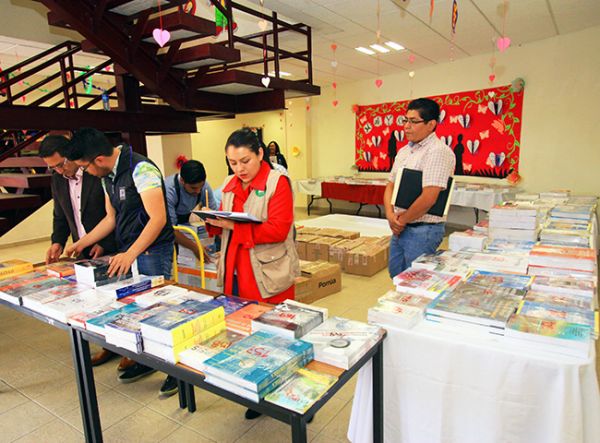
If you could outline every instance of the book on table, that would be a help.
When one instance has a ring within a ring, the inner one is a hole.
[[[531,286],[532,289],[538,291],[559,294],[571,295],[583,297],[593,297],[596,293],[596,282],[592,280],[581,279],[568,276],[544,276],[540,275],[535,277]]]
[[[19,275],[32,272],[34,268],[32,263],[23,260],[17,259],[9,259],[11,260],[0,261],[0,280]]]
[[[227,325],[227,329],[246,336],[252,334],[252,320],[258,317],[264,313],[273,309],[273,307],[264,305],[254,304],[249,304],[234,312],[226,316],[225,320]]]
[[[335,366],[347,370],[355,364],[377,341],[380,335],[380,327],[353,320],[337,317],[331,317],[303,337],[304,340],[313,344],[314,348],[315,360]]]
[[[262,221],[254,216],[250,214],[243,212],[220,211],[206,210],[201,210],[199,211],[193,211],[193,213],[197,215],[204,220],[209,219],[223,219],[241,223],[262,223]]]
[[[47,265],[46,266],[46,271],[48,275],[60,278],[62,278],[73,275],[75,274],[74,261],[61,261]]]
[[[434,298],[444,291],[456,285],[461,281],[461,277],[457,275],[450,275],[424,269],[409,268],[393,278],[393,282],[396,286],[397,292],[404,292]]]
[[[376,324],[402,328],[411,328],[421,320],[424,316],[420,312],[402,305],[386,302],[379,302],[374,306],[370,307],[368,310],[368,322],[372,324]]]
[[[108,256],[93,259],[81,260],[74,263],[75,274],[77,281],[94,287],[94,288],[125,279],[138,275],[137,266],[137,261],[134,261],[128,272],[120,277],[116,275],[109,277],[108,270],[110,266],[110,257]]]
[[[72,283],[66,280],[51,277],[44,273],[34,271],[33,273],[24,274],[2,282],[7,284],[0,286],[0,298],[10,303],[17,305],[21,305],[23,296],[32,294],[59,286],[70,284]]]
[[[324,395],[333,384],[337,381],[338,377],[333,375],[315,371],[305,368],[300,368],[285,383],[266,396],[265,400],[290,410],[303,414],[318,400]]]
[[[407,168],[403,168],[398,171],[394,185],[391,204],[398,208],[408,209],[421,194],[423,189],[422,182],[422,171]],[[450,204],[453,187],[453,177],[449,177],[445,189],[440,192],[436,201],[432,207],[426,212],[429,214],[442,217],[447,215]]]
[[[134,277],[123,279],[104,285],[98,287],[97,290],[110,295],[118,299],[142,292],[161,285],[164,283],[164,276],[160,275],[156,276],[148,276],[141,274]]]
[[[226,315],[229,315],[245,306],[249,304],[256,304],[258,301],[241,298],[236,296],[231,296],[221,295],[207,302],[208,303],[215,307],[222,306]]]
[[[471,284],[480,286],[487,288],[498,286],[504,288],[510,288],[522,290],[527,290],[533,281],[533,277],[529,276],[486,271],[476,270],[468,277],[467,281]]]
[[[302,340],[290,339],[263,331],[259,331],[243,339],[226,349],[206,360],[204,364],[208,382],[219,380],[236,385],[248,391],[265,395],[279,385],[273,384],[277,379],[279,384],[289,377],[293,372],[313,359],[313,345]]]
[[[177,286],[172,285],[162,286],[163,287],[149,289],[137,294],[135,300],[137,304],[143,307],[147,307],[160,302],[167,302],[176,297],[187,294],[189,292],[187,289]]]
[[[580,324],[590,326],[593,332],[597,319],[597,312],[587,309],[581,309],[571,305],[557,305],[547,302],[533,302],[526,299],[521,302],[516,314],[532,317],[550,320],[561,320],[570,323]]]
[[[205,341],[195,345],[190,348],[183,351],[179,354],[179,362],[200,371],[204,371],[204,361],[223,350],[228,348],[242,339],[247,336],[228,329]]]
[[[323,322],[324,318],[323,312],[316,310],[310,309],[310,306],[302,307],[291,304],[281,303],[272,309],[264,313],[251,321],[252,329],[253,332],[260,331],[267,331],[285,336],[289,338],[299,338]]]
[[[141,321],[141,333],[144,338],[167,345],[173,346],[185,341],[218,324],[224,321],[225,315],[223,307],[221,306],[216,307],[209,302],[199,302],[195,300],[187,300],[178,305],[172,305],[168,304],[168,309],[152,317],[147,318]]]
[[[105,332],[105,325],[110,322],[117,318],[123,314],[128,313],[132,313],[142,309],[142,308],[134,302],[133,303],[127,304],[109,311],[103,314],[85,321],[85,325],[87,330],[94,333],[104,336]]]

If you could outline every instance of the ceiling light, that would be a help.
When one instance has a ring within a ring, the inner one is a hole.
[[[358,47],[354,49],[365,54],[370,55],[374,55],[375,53],[375,52],[367,48],[363,47]]]
[[[385,43],[385,45],[397,51],[400,51],[406,49],[401,45],[392,41],[389,41]]]
[[[384,53],[390,52],[390,50],[385,47],[378,44],[373,44],[369,46],[379,52]]]
[[[279,75],[280,77],[284,77],[291,76],[292,74],[288,72],[283,71],[279,71]],[[269,71],[269,76],[275,77],[276,75],[275,71],[271,71],[270,73]]]

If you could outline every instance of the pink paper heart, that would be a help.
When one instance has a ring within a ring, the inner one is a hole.
[[[504,52],[510,45],[511,43],[511,39],[508,37],[502,37],[498,39],[496,43],[498,48],[500,52]]]
[[[414,54],[410,54],[408,58],[408,59],[410,63],[414,63],[414,62],[416,58]]]
[[[384,81],[380,79],[376,79],[375,82],[376,87],[379,88],[382,86],[383,82]]]
[[[495,74],[490,74],[489,77],[488,76],[490,82],[494,82],[495,78],[496,78]]]
[[[164,47],[164,46],[170,39],[170,33],[168,30],[157,28],[155,28],[152,33],[153,37],[160,47]]]
[[[338,100],[333,100],[332,103],[333,106],[336,107],[338,106],[339,102]]]
[[[337,88],[337,83],[335,82],[332,83],[332,88],[335,89]]]

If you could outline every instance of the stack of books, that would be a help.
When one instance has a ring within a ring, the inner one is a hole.
[[[504,202],[491,208],[489,215],[489,239],[498,239],[524,241],[537,241],[539,230],[537,208],[520,205],[508,202]]]
[[[284,408],[303,414],[319,399],[324,395],[333,384],[337,381],[338,377],[323,372],[319,372],[305,368],[301,368],[296,371],[288,380],[287,382],[266,396],[264,400],[278,405]]]
[[[478,232],[474,230],[470,229],[462,232],[453,232],[449,237],[449,249],[452,251],[459,251],[466,248],[467,249],[482,251],[488,241],[488,237],[487,233]]]
[[[187,295],[190,292],[186,289],[178,286],[168,285],[152,289],[139,293],[135,296],[135,302],[142,307],[147,307],[159,303],[169,302],[175,298]],[[212,299],[212,297],[207,296],[206,301]]]
[[[408,293],[427,297],[431,298],[435,298],[443,292],[456,285],[461,281],[461,276],[445,274],[425,269],[409,268],[393,278],[393,282],[398,292]]]
[[[533,247],[537,243],[532,241],[512,241],[499,239],[495,239],[489,243],[486,247],[486,251],[497,254],[507,254],[514,255],[527,256]]]
[[[560,294],[580,297],[584,297],[590,299],[594,299],[597,291],[596,280],[589,280],[566,276],[536,276],[531,286],[531,290],[554,294]]]
[[[532,248],[529,257],[529,275],[535,275],[558,276],[570,276],[588,279],[595,279],[597,271],[597,262],[595,250],[590,248],[583,248],[559,246],[537,245]]]
[[[431,301],[429,298],[412,294],[405,294],[394,291],[389,291],[379,298],[377,304],[373,307],[369,308],[368,315],[368,321],[375,324],[402,328],[411,328],[423,318],[425,310]]]
[[[249,304],[254,304],[258,303],[254,300],[244,299],[239,297],[235,297],[231,296],[221,295],[207,302],[211,304],[215,308],[220,306],[223,307],[226,316],[231,314],[245,306]]]
[[[179,355],[179,362],[200,371],[204,371],[204,362],[209,358],[230,347],[242,339],[247,336],[228,329],[205,341],[195,345],[188,349],[182,351]],[[249,305],[252,306],[260,306],[258,305]]]
[[[82,260],[75,263],[74,268],[77,282],[91,286],[95,288],[104,285],[115,282],[122,279],[131,278],[134,274],[137,275],[137,261],[132,265],[128,273],[122,276],[117,276],[109,277],[108,273],[110,259],[109,255],[95,259]]]
[[[566,204],[564,205],[558,205],[552,208],[549,212],[549,216],[552,221],[558,221],[568,223],[576,223],[585,224],[589,223],[592,218],[596,205],[592,204],[574,205]]]
[[[16,259],[0,261],[0,280],[28,273],[33,272],[33,264],[24,260]]]
[[[472,258],[474,254],[464,251],[449,251],[439,250],[432,254],[424,254],[420,256],[412,262],[411,267],[417,269],[424,269],[444,274],[453,275],[457,275],[462,278],[466,278],[470,274],[472,270],[469,265],[468,260]]]
[[[593,246],[592,229],[592,223],[586,219],[584,223],[578,223],[559,221],[555,219],[550,219],[542,228],[540,235],[540,240],[547,245],[569,246],[578,247],[589,248]]]
[[[19,275],[15,277],[0,280],[0,299],[16,305],[21,305],[23,296],[29,295],[49,289],[64,285],[71,284],[66,280],[60,279],[48,276],[45,272],[39,272],[35,271],[28,273]]]
[[[137,276],[125,279],[119,279],[116,281],[104,285],[98,286],[98,291],[109,295],[117,300],[129,296],[133,295],[164,284],[164,276],[161,275],[157,276],[146,276],[141,274]]]
[[[226,316],[225,320],[227,329],[245,336],[252,334],[252,321],[266,312],[270,311],[273,307],[269,306],[256,304],[249,304],[234,312]]]
[[[473,226],[473,231],[487,235],[488,235],[489,227],[489,220],[487,219],[485,220],[480,221],[474,225]]]
[[[500,252],[483,251],[483,252],[473,252],[470,257],[466,259],[466,262],[471,269],[482,270],[492,272],[523,274],[527,274],[529,261],[529,256],[516,254],[507,254]]]
[[[46,266],[46,271],[48,275],[59,278],[63,278],[71,276],[75,274],[74,263],[73,261],[61,261],[59,262],[53,263]]]
[[[153,316],[141,320],[140,329],[144,344],[144,351],[172,363],[177,363],[181,352],[192,347],[217,335],[225,330],[225,313],[222,306],[216,307],[209,302],[199,302],[195,300],[187,300],[178,305],[165,304],[167,308]]]
[[[105,325],[125,314],[134,313],[142,308],[134,302],[132,303],[123,305],[107,311],[103,313],[97,312],[100,314],[91,318],[86,318],[82,319],[86,330],[104,336],[105,334]]]
[[[252,328],[252,332],[262,331],[266,331],[289,338],[300,338],[320,324],[327,318],[327,310],[296,302],[285,302],[280,304],[251,321]]]
[[[277,334],[273,334],[263,331],[259,331],[243,339],[226,349],[204,361],[204,370],[207,382],[219,387],[256,402],[281,385],[298,369],[304,366],[313,359],[314,353],[312,344],[302,340],[289,339]]]
[[[314,360],[321,362],[347,370],[355,364],[376,342],[380,335],[380,327],[361,322],[338,317],[331,317],[303,337],[303,340],[314,344]]]

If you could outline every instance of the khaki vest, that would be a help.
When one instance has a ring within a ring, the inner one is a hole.
[[[256,244],[249,252],[253,272],[262,298],[267,299],[279,294],[294,284],[295,277],[300,275],[299,261],[293,237],[293,222],[286,239],[279,243]],[[264,194],[260,191],[252,191],[244,205],[244,211],[264,221],[268,219],[268,204],[276,189],[278,181],[282,174],[271,169],[268,177]],[[224,228],[222,236],[221,254],[218,265],[218,286],[224,286],[225,262],[231,231]],[[232,211],[234,196],[233,192],[222,192],[222,211]],[[227,186],[234,176],[229,176],[224,180],[223,189]]]

